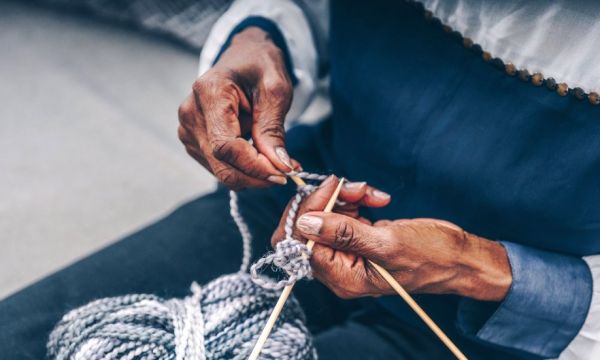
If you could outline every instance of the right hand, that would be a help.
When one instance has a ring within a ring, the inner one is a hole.
[[[284,119],[292,100],[293,88],[285,66],[283,53],[270,39],[267,33],[258,28],[251,27],[234,36],[230,45],[212,68],[194,82],[192,92],[180,106],[178,136],[190,155],[230,188],[237,190],[247,187],[264,187],[274,184],[286,184],[285,173],[298,168],[299,164],[288,156],[284,143]],[[252,145],[242,137],[251,132]]]

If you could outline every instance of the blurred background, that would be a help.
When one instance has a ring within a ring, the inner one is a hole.
[[[229,1],[184,0],[164,1],[53,0],[49,1],[0,1],[0,158],[0,298],[100,248],[161,218],[183,202],[213,189],[215,184],[210,175],[187,156],[176,135],[178,105],[189,91],[196,76],[200,47],[217,17],[226,9]]]

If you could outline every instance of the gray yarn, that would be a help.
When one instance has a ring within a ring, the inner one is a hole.
[[[250,270],[253,281],[264,288],[273,289],[280,289],[286,286],[290,285],[303,278],[312,279],[312,271],[309,260],[312,253],[305,244],[297,240],[292,237],[294,225],[298,209],[304,197],[315,191],[316,187],[312,185],[307,185],[299,188],[292,202],[284,226],[285,238],[276,244],[275,252],[266,255],[253,264]],[[288,275],[287,279],[274,282],[258,275],[261,267],[271,264],[282,270]]]
[[[201,288],[196,282],[191,286],[192,295],[182,299],[163,299],[154,295],[136,294],[97,300],[66,314],[53,331],[47,345],[49,357],[53,359],[76,359],[80,360],[113,359],[175,359],[196,360],[247,359],[279,296],[279,291],[261,288],[253,282],[248,274],[238,273],[220,277]],[[290,298],[261,354],[261,359],[287,359],[292,360],[317,359],[310,334],[305,325],[305,318],[300,306],[295,298]]]
[[[278,243],[275,252],[263,257],[252,266],[252,277],[247,272],[251,257],[251,232],[239,211],[237,194],[230,191],[230,212],[240,232],[243,242],[243,255],[240,273],[221,276],[202,287],[194,282],[191,286],[191,295],[183,299],[165,299],[149,294],[134,294],[97,300],[67,313],[52,331],[47,344],[48,357],[53,359],[106,360],[116,359],[131,360],[145,359],[202,360],[231,359],[240,360],[248,358],[280,294],[277,290],[302,278],[311,278],[310,258],[311,254],[305,244],[292,238],[294,222],[301,200],[317,188],[313,185],[307,185],[299,188],[287,215],[285,226],[285,239]],[[317,356],[310,333],[305,325],[305,316],[297,300],[292,295],[288,300],[260,355],[260,359],[316,360]],[[267,263],[279,267],[288,274],[288,278],[277,282],[259,275],[258,270]],[[310,180],[324,180],[327,176],[305,173],[294,173],[294,175]]]

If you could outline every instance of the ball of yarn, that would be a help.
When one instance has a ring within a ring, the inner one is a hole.
[[[47,347],[49,357],[57,359],[183,359],[188,360],[247,359],[279,296],[279,291],[262,288],[254,283],[248,274],[242,272],[220,277],[201,287],[194,282],[191,295],[183,299],[163,299],[155,295],[139,294],[100,299],[67,313],[51,333]],[[317,359],[310,334],[305,325],[305,316],[296,299],[292,297],[288,301],[261,353],[260,359]]]

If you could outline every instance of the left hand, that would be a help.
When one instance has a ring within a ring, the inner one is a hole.
[[[337,185],[336,181],[320,188],[304,202],[309,205],[301,210],[296,225],[296,235],[316,242],[311,260],[315,277],[321,281],[340,297],[347,298],[393,294],[393,290],[369,263],[368,258],[386,269],[408,292],[438,294],[454,294],[486,301],[501,301],[505,296],[512,282],[511,270],[504,247],[496,242],[477,237],[448,222],[434,219],[405,219],[392,221],[382,220],[372,224],[365,219],[358,217],[358,212],[328,213],[311,210],[322,209]]]

